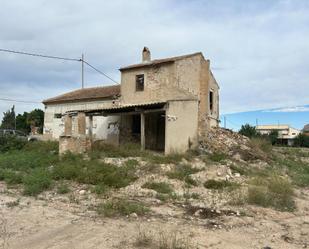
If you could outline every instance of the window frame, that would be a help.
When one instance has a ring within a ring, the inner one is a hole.
[[[209,110],[211,114],[213,114],[214,108],[214,92],[211,88],[211,90],[209,90]]]
[[[145,87],[145,79],[144,74],[137,74],[135,77],[135,90],[136,92],[140,92],[144,91]],[[140,81],[142,77],[142,82],[140,82]]]

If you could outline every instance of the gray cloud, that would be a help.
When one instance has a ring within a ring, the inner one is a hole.
[[[145,45],[150,47],[154,58],[159,58],[200,51],[210,60],[215,75],[221,87],[221,111],[225,113],[258,109],[308,104],[309,77],[309,2],[305,0],[293,1],[268,1],[264,0],[246,1],[232,1],[224,0],[210,1],[136,0],[126,1],[122,0],[105,1],[93,0],[83,1],[79,0],[55,1],[30,0],[24,1],[3,1],[0,10],[0,47],[11,49],[77,58],[84,52],[87,60],[119,81],[120,75],[117,69],[124,65],[139,62],[141,49]],[[30,100],[41,100],[80,87],[80,67],[79,63],[48,60],[16,55],[0,53],[0,97]],[[109,80],[87,68],[86,75],[86,86],[112,84]],[[15,103],[18,111],[28,110],[37,106]],[[0,112],[6,111],[12,103],[0,102]]]

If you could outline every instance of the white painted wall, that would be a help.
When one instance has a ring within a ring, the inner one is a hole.
[[[45,106],[44,133],[47,137],[58,140],[60,136],[64,133],[64,118],[59,118],[55,117],[55,114],[63,114],[69,111],[82,110],[94,110],[111,107],[113,103],[112,104],[112,100],[107,100],[103,101],[92,101],[73,103],[49,104]],[[112,136],[114,137],[119,134],[118,126],[119,116],[111,116],[107,117],[101,116],[94,116],[93,119],[93,126],[92,128],[93,132],[93,136],[95,140],[104,140],[108,139]],[[77,134],[77,121],[74,116],[72,119],[72,130],[73,134]],[[86,120],[86,132],[88,135],[89,129],[89,117]]]

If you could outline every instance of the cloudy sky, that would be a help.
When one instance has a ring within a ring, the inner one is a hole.
[[[79,58],[84,52],[86,60],[118,81],[120,80],[119,67],[141,61],[141,48],[147,45],[151,50],[153,58],[162,58],[200,51],[209,59],[215,76],[221,87],[221,113],[228,113],[296,106],[300,107],[309,104],[309,1],[305,0],[233,0],[190,0],[132,0],[128,1],[72,0],[61,1],[37,0],[2,0],[0,11],[0,48],[75,58]],[[80,70],[80,63],[36,58],[20,55],[0,53],[0,98],[6,98],[38,102],[46,98],[81,87]],[[88,68],[85,77],[86,86],[106,85],[114,83]],[[44,108],[39,104],[16,103],[0,100],[0,115],[14,103],[18,112],[30,110],[36,107]]]

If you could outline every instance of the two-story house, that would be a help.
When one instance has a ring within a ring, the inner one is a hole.
[[[92,139],[100,139],[117,144],[132,142],[139,142],[142,148],[162,151],[167,154],[176,152],[180,153],[197,146],[199,139],[203,138],[209,128],[219,124],[219,87],[210,69],[210,62],[204,58],[203,53],[197,53],[181,56],[156,60],[152,60],[149,48],[143,48],[141,63],[120,68],[121,76],[121,83],[118,91],[116,86],[92,89],[82,89],[43,101],[46,107],[45,118],[45,133],[55,138],[61,134],[61,139],[67,141],[63,144],[70,144],[67,140],[75,140],[71,137],[88,136]],[[62,148],[73,150],[70,145]],[[63,128],[56,131],[58,126]],[[58,123],[54,122],[58,117]]]

